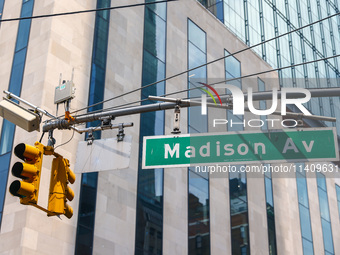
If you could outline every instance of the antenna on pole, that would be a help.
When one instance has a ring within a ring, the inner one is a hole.
[[[71,80],[66,81],[62,79],[62,74],[60,74],[59,83],[59,85],[55,88],[55,92],[54,103],[57,107],[57,112],[59,104],[64,103],[65,107],[65,119],[70,120],[73,118],[70,114],[70,104],[71,100],[75,97],[75,87],[73,82],[74,72],[74,68],[72,68]]]

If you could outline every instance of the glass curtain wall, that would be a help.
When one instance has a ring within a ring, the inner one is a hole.
[[[320,173],[317,173],[317,181],[319,200],[320,211],[321,217],[321,221],[323,236],[324,247],[325,255],[334,255],[333,237],[332,234],[331,222],[329,208],[327,190],[326,179],[324,175]]]
[[[225,58],[225,74],[226,80],[231,79],[237,78],[241,76],[241,63],[234,57],[233,56]],[[242,124],[244,119],[244,115],[233,115],[232,110],[228,110],[227,112],[228,126],[228,131],[240,131],[244,130],[244,125]],[[227,80],[227,84],[230,84],[235,86],[241,89],[242,91],[242,84],[241,79],[237,79],[239,80],[235,80],[228,82]],[[229,56],[230,54],[226,49],[225,52],[225,56]],[[230,94],[230,90],[226,90],[226,94]]]
[[[340,186],[336,185],[336,189],[337,197],[338,206],[339,220],[340,218]]]
[[[3,11],[5,0],[0,0],[0,21],[2,19]]]
[[[247,45],[253,45],[327,17],[339,11],[339,1],[312,0],[290,1],[266,0],[247,0],[241,1],[223,0],[223,7],[218,0],[200,0],[200,2],[220,20]],[[340,54],[340,18],[337,16],[332,18],[254,48],[253,50],[274,68],[284,67]],[[340,86],[339,57],[328,60],[286,69],[279,71],[280,85],[290,87],[323,88]],[[340,120],[340,98],[313,98],[307,105],[308,109],[317,115],[333,116]],[[337,126],[339,134],[340,128],[339,122]],[[325,121],[325,125],[333,125]],[[219,16],[223,12],[223,19]]]
[[[276,236],[275,220],[274,205],[273,189],[272,180],[272,176],[271,172],[266,172],[264,176],[265,186],[266,201],[267,223],[268,234],[269,252],[270,255],[277,255]],[[258,83],[258,92],[262,92],[266,90],[264,81],[263,81],[259,78],[257,79]],[[263,125],[261,126],[261,130],[268,130],[268,124],[266,120],[268,118],[264,115],[261,115],[260,118],[263,122]],[[267,109],[267,105],[265,100],[261,100],[260,102],[259,100],[259,110],[263,110]],[[268,166],[269,169],[269,163],[267,166]]]
[[[240,171],[241,165],[236,165],[237,171],[229,173],[229,180],[230,202],[231,228],[232,255],[250,255],[249,227],[248,212],[247,189],[247,183],[246,174]]]
[[[8,91],[20,97],[24,73],[27,50],[29,39],[31,23],[30,19],[19,21],[19,24],[14,54],[9,84]],[[8,176],[14,137],[15,129],[15,125],[7,120],[3,119],[0,142],[0,226],[1,224],[3,208],[5,197]],[[34,0],[23,0],[22,4],[20,17],[27,17],[32,16],[34,4]],[[4,0],[0,0],[0,18],[1,20]]]
[[[82,174],[80,193],[79,208],[77,228],[75,251],[75,254],[82,254],[80,255],[92,254],[93,248],[93,241],[95,221],[96,202],[98,174],[97,172]],[[108,38],[109,34],[110,10],[96,12],[94,35],[92,58],[90,83],[89,88],[89,92],[88,105],[90,105],[103,101],[104,97],[107,55]],[[111,7],[111,0],[97,0],[97,8]],[[102,109],[103,105],[97,105],[88,109],[89,112]],[[95,121],[87,124],[88,127],[101,125],[100,121]],[[98,131],[93,133],[94,139],[101,139],[101,132]]]
[[[135,255],[147,254],[154,255],[162,254],[163,218],[163,169],[146,169],[142,170],[142,152],[143,136],[164,135],[164,111],[155,111],[157,112],[144,113],[140,115],[140,139],[139,160],[137,202],[136,229],[135,244]],[[166,48],[166,31],[167,7],[166,3],[158,3],[160,4],[149,5],[145,6],[143,59],[142,76],[142,87],[165,78]],[[141,99],[144,99],[151,95],[157,96],[165,94],[165,82],[161,82],[153,86],[143,89]],[[146,101],[141,104],[148,104],[152,102]],[[146,2],[157,2],[152,0]]]
[[[204,173],[196,172],[194,168],[189,168],[188,177],[188,231],[189,235],[188,240],[188,250],[190,255],[206,255],[210,254],[210,227],[209,204],[209,180],[208,173]],[[188,70],[206,63],[207,56],[206,33],[192,21],[188,19]],[[188,128],[190,134],[197,133],[203,133],[208,132],[207,115],[201,115],[201,107],[190,107],[188,110]],[[205,66],[188,73],[188,88],[193,88],[202,86],[199,82],[207,83],[207,70]],[[200,97],[202,93],[200,89],[195,89],[188,92],[188,97]]]
[[[307,186],[306,173],[304,170],[305,164],[303,163],[296,164],[296,169],[302,169],[302,171],[296,171],[297,191],[298,198],[300,217],[300,223],[302,239],[303,255],[314,255],[312,229],[311,225],[310,212],[308,194]]]
[[[266,202],[267,220],[268,237],[269,247],[269,254],[272,255],[277,255],[276,236],[275,220],[274,205],[273,188],[272,181],[272,177],[271,172],[266,172],[264,177],[265,185]]]
[[[247,184],[246,173],[239,171],[241,165],[236,165],[237,171],[229,173],[230,208],[231,220],[231,231],[232,253],[234,255],[239,255],[250,254],[249,233],[248,207],[247,192]],[[232,56],[225,59],[225,73],[226,79],[233,79],[241,76],[241,63],[234,57]],[[228,131],[240,131],[244,130],[243,119],[243,115],[233,115],[231,110],[227,110],[228,126]],[[235,80],[231,82],[227,82],[227,84],[231,84],[242,89],[242,85],[241,80]],[[225,50],[225,56],[231,55]],[[230,93],[229,90],[225,93]]]
[[[268,234],[269,252],[270,255],[277,255],[276,236],[275,218],[274,207],[273,187],[272,182],[272,176],[271,172],[266,172],[264,176],[265,187],[266,201],[267,223]],[[262,92],[266,90],[264,81],[263,81],[259,78],[257,79],[258,83],[258,92]],[[266,121],[267,117],[265,115],[261,115],[260,118],[263,122],[263,126],[261,126],[261,130],[268,130],[268,125]],[[259,100],[259,110],[263,110],[267,109],[267,105],[265,100],[261,100],[260,102]],[[268,164],[267,163],[268,170],[270,165]]]
[[[199,2],[203,5],[211,12],[223,23],[224,23],[224,19],[223,4],[223,0],[199,0]]]
[[[261,130],[268,130],[268,124],[266,120],[267,120],[267,116],[265,115],[261,115],[260,118],[263,122],[263,125],[261,126]],[[258,79],[258,91],[260,92],[264,92],[266,90],[265,85],[265,84],[259,77]],[[267,104],[265,100],[261,100],[260,102],[259,100],[259,109],[262,110],[266,110],[267,108]]]

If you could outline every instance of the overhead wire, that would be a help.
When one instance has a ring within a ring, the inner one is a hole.
[[[73,129],[73,132],[71,138],[67,141],[55,147],[54,150],[58,148],[59,147],[63,146],[70,142],[73,138],[75,133],[75,129]]]
[[[340,53],[338,55],[326,57],[326,58],[319,59],[301,63],[283,67],[278,68],[274,69],[271,69],[260,72],[250,74],[242,76],[224,80],[213,83],[208,84],[208,85],[213,86],[218,84],[225,83],[233,81],[247,78],[264,74],[281,70],[299,66],[303,65],[310,64],[321,61],[324,61],[333,58],[340,57]],[[116,109],[122,109],[127,108],[123,106],[125,106],[142,102],[148,101],[147,97],[146,99],[140,100],[134,102],[128,103],[118,106],[111,107],[87,113],[79,116],[81,116],[98,112],[104,112]],[[181,90],[161,95],[158,97],[164,97],[173,95],[186,92],[197,89],[201,88],[198,85],[197,87]],[[223,94],[219,96],[224,96],[224,94]],[[204,88],[204,86],[200,86],[203,88]],[[190,98],[185,98],[188,99]]]
[[[177,0],[159,0],[161,1],[149,2],[142,3],[136,4],[126,5],[101,8],[85,10],[68,12],[50,14],[38,15],[34,16],[22,17],[15,18],[5,19],[0,20],[0,23],[8,22],[13,21],[17,21],[31,19],[47,18],[52,17],[62,16],[80,14],[94,12],[98,12],[102,11],[119,9],[126,8],[149,5],[168,2],[179,1]]]
[[[127,103],[116,106],[108,107],[110,108],[101,109],[97,110],[82,114],[78,115],[78,117],[83,116],[89,114],[95,113],[108,111],[114,109],[121,109],[126,108],[123,106],[127,106],[135,104],[139,104],[143,102],[149,101],[149,99],[148,98],[144,98],[146,99],[139,100],[132,102]]]
[[[208,85],[213,86],[218,84],[225,83],[233,81],[247,78],[264,74],[281,70],[309,64],[321,61],[325,61],[329,59],[334,58],[340,57],[340,54],[332,56],[331,56],[324,58],[310,61],[292,65],[264,71],[246,75],[229,79],[224,80],[213,83],[208,84]],[[197,89],[196,86],[195,88],[191,88],[174,92],[166,94],[160,96],[158,97],[163,97],[172,95],[180,93],[186,92]]]
[[[226,56],[221,57],[198,66],[181,72],[149,84],[129,91],[108,99],[102,101],[83,108],[77,110],[70,113],[72,114],[88,109],[95,106],[100,105],[119,98],[135,92],[137,92],[144,89],[177,77],[208,65],[238,54],[259,46],[287,35],[298,31],[305,28],[309,27],[326,20],[334,17],[340,14],[339,12],[336,13],[331,15],[313,22],[306,25],[279,35],[272,38],[245,48],[235,52]],[[306,63],[309,63],[305,61],[302,65]],[[59,116],[58,118],[62,117],[63,116]]]

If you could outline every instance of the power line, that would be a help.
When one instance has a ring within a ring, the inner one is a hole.
[[[71,137],[68,141],[61,144],[55,147],[54,150],[55,150],[59,147],[63,146],[70,142],[73,138],[74,137],[75,129],[73,129],[73,132]],[[45,133],[44,131],[43,134]]]
[[[94,9],[78,11],[60,13],[50,14],[41,15],[26,17],[13,18],[9,19],[4,19],[0,20],[0,23],[13,21],[17,21],[31,19],[47,18],[51,17],[62,16],[87,13],[103,11],[110,10],[126,8],[141,6],[156,4],[161,3],[177,1],[179,0],[161,0],[159,1],[142,3],[129,5],[119,6],[110,7]]]
[[[228,79],[223,81],[219,81],[208,85],[213,86],[217,84],[225,83],[241,79],[248,78],[254,76],[260,75],[272,72],[277,71],[284,69],[291,68],[303,65],[305,65],[321,61],[325,61],[332,58],[340,57],[340,54],[336,55],[320,59],[310,61],[292,65],[284,67],[273,69],[268,70],[252,74],[250,74],[242,76],[236,78]],[[159,97],[163,97],[172,95],[180,93],[187,92],[198,88],[195,88],[197,87],[193,88],[182,90],[175,92],[170,93],[162,95]]]
[[[314,60],[297,64],[292,65],[284,67],[273,69],[268,70],[251,74],[246,75],[235,78],[225,80],[209,84],[211,86],[213,86],[217,84],[224,83],[251,77],[272,72],[299,66],[302,65],[309,64],[321,61],[324,61],[333,58],[340,57],[340,54],[337,55],[328,57],[322,59]],[[144,99],[142,100],[141,100],[125,104],[119,106],[111,107],[104,109],[91,112],[90,111],[91,115],[93,113],[109,111],[115,109],[123,109],[126,107],[122,107],[129,105],[146,101],[149,99]],[[190,91],[196,89],[200,88],[198,87],[194,87],[196,88],[192,88],[178,91],[166,94],[160,96],[158,97],[163,97],[181,93]],[[82,116],[90,113],[86,113],[86,114],[80,115],[78,116]],[[219,96],[223,96],[228,94],[223,94]],[[185,99],[189,99],[191,98],[187,98]]]
[[[101,109],[97,110],[82,114],[78,115],[78,117],[86,115],[90,113],[94,113],[103,112],[115,109],[121,109],[126,108],[123,106],[127,106],[135,104],[139,104],[143,102],[149,101],[148,97],[147,99],[146,97],[145,99],[139,100],[132,102],[127,103],[116,106],[108,107],[110,108]],[[63,116],[59,116],[58,118],[62,117]]]
[[[299,66],[302,65],[309,64],[321,61],[324,61],[333,58],[340,57],[340,54],[337,55],[328,57],[322,59],[314,60],[307,62],[305,62],[288,66],[274,69],[272,69],[260,72],[246,75],[235,78],[225,80],[209,84],[211,86],[213,86],[217,84],[230,82],[236,80],[247,78],[254,76],[255,76],[272,72]],[[144,102],[149,100],[147,99],[144,99],[140,100],[124,104],[117,106],[111,107],[104,109],[97,110],[89,113],[93,113],[109,111],[115,109],[122,109],[127,108],[123,106],[127,106],[129,105]],[[187,89],[174,92],[162,95],[159,97],[164,97],[189,91],[200,88],[198,87],[194,87],[196,88]],[[89,114],[88,112],[84,114],[77,116],[80,117]],[[223,96],[228,94],[223,94],[219,96]],[[187,98],[185,99],[189,99],[191,98]]]
[[[260,72],[246,75],[234,78],[216,82],[208,84],[208,85],[213,86],[217,84],[230,82],[233,81],[251,77],[272,72],[299,66],[313,63],[321,61],[325,61],[332,58],[340,57],[340,54],[337,55],[328,57],[316,60],[308,61],[310,62],[305,62],[288,66],[274,69],[272,69]],[[126,108],[123,106],[128,106],[134,104],[141,103],[147,101],[148,101],[147,97],[146,99],[144,99],[128,103],[117,106],[107,108],[94,111],[90,112],[91,113],[103,112],[108,111],[115,109],[122,109]],[[201,87],[204,88],[204,86],[199,87],[197,86],[194,88],[192,88],[178,91],[166,94],[161,95],[158,97],[164,97],[177,94],[182,93],[201,88]],[[86,113],[84,114],[78,116],[83,116],[88,114],[90,113]],[[219,96],[223,96],[227,94],[223,94]],[[191,98],[187,98],[185,99],[189,99]]]
[[[110,101],[141,90],[146,88],[157,84],[179,76],[200,68],[227,58],[238,54],[251,49],[279,38],[298,31],[326,20],[334,17],[340,14],[339,12],[336,13],[322,19],[316,21],[291,31],[282,34],[254,45],[245,48],[241,50],[235,52],[226,56],[221,57],[214,60],[193,68],[187,70],[176,74],[155,82],[149,84],[145,86],[134,89],[130,91],[100,102],[91,105],[72,112],[71,114],[73,114],[80,111],[85,110],[98,105],[103,104]]]

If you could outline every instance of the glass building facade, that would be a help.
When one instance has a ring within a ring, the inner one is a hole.
[[[272,176],[271,172],[266,172],[264,177],[265,185],[266,204],[267,218],[268,241],[269,245],[269,255],[275,255],[277,254],[276,235],[275,218],[274,205],[273,186],[272,181]]]
[[[210,231],[209,198],[209,173],[196,172],[194,168],[189,168],[188,175],[188,254],[193,255],[199,254],[202,255],[210,255]],[[207,54],[206,33],[198,26],[190,20],[188,20],[188,70],[206,63],[207,59]],[[208,122],[207,115],[201,115],[201,107],[192,107],[188,109],[188,129],[190,134],[199,133],[204,133],[208,131]],[[204,66],[188,73],[188,88],[194,88],[202,85],[196,82],[199,82],[207,83],[207,68]],[[199,97],[202,93],[200,89],[189,90],[188,97]]]
[[[144,113],[140,115],[140,127],[138,179],[137,196],[136,228],[135,245],[135,255],[147,254],[154,255],[162,254],[163,240],[163,169],[142,169],[142,160],[143,136],[164,135],[164,112],[156,111],[157,112]],[[166,3],[148,5],[145,7],[144,22],[143,59],[142,74],[142,87],[165,78],[166,46],[166,31],[167,7]],[[161,82],[154,86],[148,87],[142,90],[141,99],[145,99],[150,95],[163,95],[165,92],[165,83]],[[144,101],[143,104],[149,104],[149,101]],[[146,2],[157,2],[152,0]]]
[[[340,218],[340,186],[338,185],[336,185],[336,189],[337,197],[338,206],[339,220]]]
[[[311,223],[308,194],[307,185],[306,172],[303,170],[296,173],[297,189],[298,199],[299,205],[300,221],[302,241],[303,253],[305,255],[314,255],[313,244],[313,240]],[[298,169],[304,169],[304,163],[295,164]]]
[[[326,179],[324,175],[320,173],[317,173],[317,182],[319,201],[320,212],[323,237],[324,249],[325,255],[334,255],[333,237],[332,232],[331,222],[329,208],[328,197],[327,190]]]
[[[9,84],[8,91],[20,96],[24,74],[26,59],[27,50],[29,39],[31,23],[30,19],[25,20],[21,20],[19,23],[15,48],[12,66]],[[4,118],[2,125],[0,141],[0,227],[1,225],[2,215],[5,196],[10,163],[11,158],[11,154],[15,132],[15,125]],[[27,17],[32,16],[34,3],[34,0],[23,0],[22,4],[20,17]],[[2,11],[4,4],[4,0],[0,1],[0,19],[2,16]]]
[[[2,18],[3,9],[5,1],[6,0],[0,0],[0,21]]]
[[[268,0],[200,0],[222,23],[249,46],[259,43],[339,11],[340,0],[299,0],[290,1]],[[148,254],[155,255],[163,253],[163,184],[164,169],[154,169],[142,170],[143,136],[164,135],[165,112],[159,111],[140,114],[140,122],[139,149],[136,210],[136,223],[134,249],[136,255]],[[318,59],[340,53],[340,18],[336,17],[313,26],[264,44],[253,50],[274,68],[283,67]],[[200,173],[189,167],[187,188],[188,208],[188,237],[182,242],[188,242],[188,255],[207,255],[211,253],[210,202],[210,192],[209,173]],[[144,6],[143,50],[141,87],[166,78],[167,10],[167,3],[161,3]],[[229,193],[230,201],[220,201],[230,205],[230,233],[231,245],[230,250],[233,255],[250,254],[250,243],[249,224],[252,228],[248,210],[248,183],[246,173],[239,171],[229,174],[229,186],[224,192]],[[96,12],[95,20],[88,105],[101,102],[104,98],[110,19],[110,11]],[[87,173],[82,175],[75,249],[75,254],[94,254],[93,247],[97,191],[98,173]],[[340,59],[333,59],[328,61],[315,63],[279,71],[280,82],[281,86],[305,87],[310,88],[340,86],[336,78],[340,78],[339,69]],[[31,20],[19,21],[19,27],[8,91],[20,95],[24,71]],[[305,172],[298,172],[296,177],[299,213],[302,240],[303,254],[314,254],[311,222],[306,177]],[[191,20],[187,19],[187,56],[188,69],[205,64],[210,53],[207,40],[209,33]],[[14,125],[4,120],[2,128],[0,144],[0,220],[1,220],[15,129]],[[325,255],[334,254],[333,240],[325,176],[319,175],[317,181]],[[262,208],[266,213],[269,254],[277,254],[273,183],[272,176],[267,173],[264,178],[266,208]],[[338,117],[340,119],[339,98],[312,99],[308,106],[314,114]],[[208,116],[201,114],[201,107],[188,108],[188,133],[192,134],[208,132]],[[241,76],[241,63],[236,56],[225,58],[225,79],[233,79]],[[188,72],[188,88],[198,88],[200,82],[207,82],[207,66]],[[165,82],[161,82],[154,86],[144,88],[141,92],[141,100],[146,99],[150,95],[165,95]],[[225,117],[238,125],[228,126],[228,131],[244,131],[243,116],[232,115],[232,111],[227,111]],[[32,16],[34,0],[23,0],[21,17]],[[265,91],[270,86],[257,77],[258,92]],[[97,0],[97,9],[111,6],[111,0]],[[189,98],[200,97],[203,92],[199,88],[188,92]],[[230,82],[241,89],[247,82],[240,79]],[[263,123],[262,130],[268,130],[266,116],[260,116]],[[336,189],[340,216],[340,187],[336,185]],[[266,101],[259,101],[259,110],[268,108]],[[102,109],[102,105],[89,108],[89,112]],[[4,0],[0,0],[0,19],[1,19]],[[219,52],[227,56],[233,53],[223,49]],[[100,121],[89,123],[88,126],[99,126]],[[96,131],[95,138],[100,139],[102,134]],[[146,2],[155,2],[158,0],[146,0]],[[144,105],[151,102],[143,101]]]
[[[241,165],[236,165],[237,171],[229,173],[229,186],[230,204],[231,226],[231,234],[232,254],[239,255],[243,255],[250,254],[249,226],[248,209],[247,180],[245,172],[241,172],[240,169]],[[241,63],[234,57],[229,57],[225,59],[225,79],[231,79],[236,78],[241,76]],[[231,110],[227,110],[227,115],[228,123],[233,123],[228,126],[228,131],[240,131],[244,130],[243,119],[243,115],[234,115]],[[241,80],[234,80],[228,83],[238,87],[242,90],[242,84]],[[225,57],[231,54],[225,49]],[[229,90],[225,93],[230,93]]]
[[[266,130],[268,129],[267,116],[265,115],[261,115],[260,118],[263,122],[263,125],[261,126],[261,130]],[[266,91],[265,85],[264,81],[259,78],[257,79],[258,83],[258,91],[261,92]],[[265,100],[261,100],[260,102],[259,100],[259,110],[266,110],[267,108],[267,102]]]
[[[92,254],[93,250],[93,245],[95,222],[96,200],[97,194],[98,172],[82,174],[80,193],[79,208],[75,250],[75,254]],[[104,93],[106,72],[107,54],[109,30],[110,18],[110,11],[105,11],[101,11],[96,13],[94,34],[92,54],[91,72],[89,90],[88,105],[92,105],[104,100]],[[97,0],[97,8],[105,8],[111,6],[111,0]],[[87,128],[91,126],[96,127],[102,123],[99,121],[95,121],[87,124]],[[102,105],[100,104],[88,109],[89,112],[102,109]],[[101,131],[93,132],[94,139],[101,139]]]
[[[247,0],[243,1],[223,0],[199,0],[199,2],[218,18],[221,22],[247,45],[252,46],[314,22],[339,12],[340,0],[313,0],[291,1],[265,0]],[[259,56],[274,68],[279,68],[333,56],[340,53],[340,17],[337,16],[290,34],[252,48]],[[280,86],[285,87],[321,88],[340,87],[339,58],[334,58],[327,61],[321,61],[285,69],[278,71]],[[314,254],[311,224],[310,220],[306,177],[304,173],[297,173],[297,187],[298,191],[303,249],[304,254]],[[337,130],[340,134],[340,102],[338,97],[334,98],[313,98],[305,106],[314,114],[335,117],[337,118]],[[324,237],[326,254],[333,254],[332,232],[330,228],[329,214],[328,217],[322,216],[322,225],[323,231],[328,237]],[[318,180],[318,190],[321,195],[320,210],[328,210],[328,203],[322,188],[327,186],[321,184],[325,179]],[[264,84],[262,80],[258,80],[259,91],[264,91]],[[241,73],[232,76],[226,71],[226,79],[240,77]],[[265,109],[265,102],[260,101],[259,109]],[[330,121],[317,124],[331,126]],[[227,58],[225,63],[230,62],[234,58]],[[228,121],[236,116],[228,115]],[[230,190],[231,200],[232,202],[232,194]],[[322,215],[328,214],[323,211]],[[265,121],[264,116],[260,118]],[[226,51],[226,55],[231,54]],[[263,126],[263,131],[267,128]]]
[[[237,78],[241,76],[241,64],[236,57],[231,57],[225,58],[225,80]],[[244,115],[234,115],[231,110],[227,110],[227,115],[228,123],[238,123],[239,124],[232,125],[230,124],[228,127],[228,131],[240,131],[244,130],[244,125],[240,124],[241,123],[242,123],[244,119]],[[226,83],[239,87],[238,88],[242,89],[242,81],[243,80],[239,79]],[[230,54],[226,49],[225,52],[225,56],[229,56]],[[230,90],[226,90],[226,94],[230,94]]]
[[[199,0],[209,10],[247,45],[251,46],[319,20],[339,11],[340,0],[313,0],[291,1],[265,0],[247,0],[243,1],[225,0]],[[340,53],[340,19],[338,15],[317,24],[263,44],[252,49],[274,68],[279,68],[332,56]],[[280,85],[287,87],[295,87],[316,88],[340,86],[340,79],[339,64],[340,58],[334,58],[326,61],[322,61],[290,68],[279,71]],[[338,109],[340,105],[339,98],[313,98],[307,106],[313,114],[336,117],[338,118],[338,133],[340,133],[340,113]],[[325,125],[333,125],[325,121]]]

